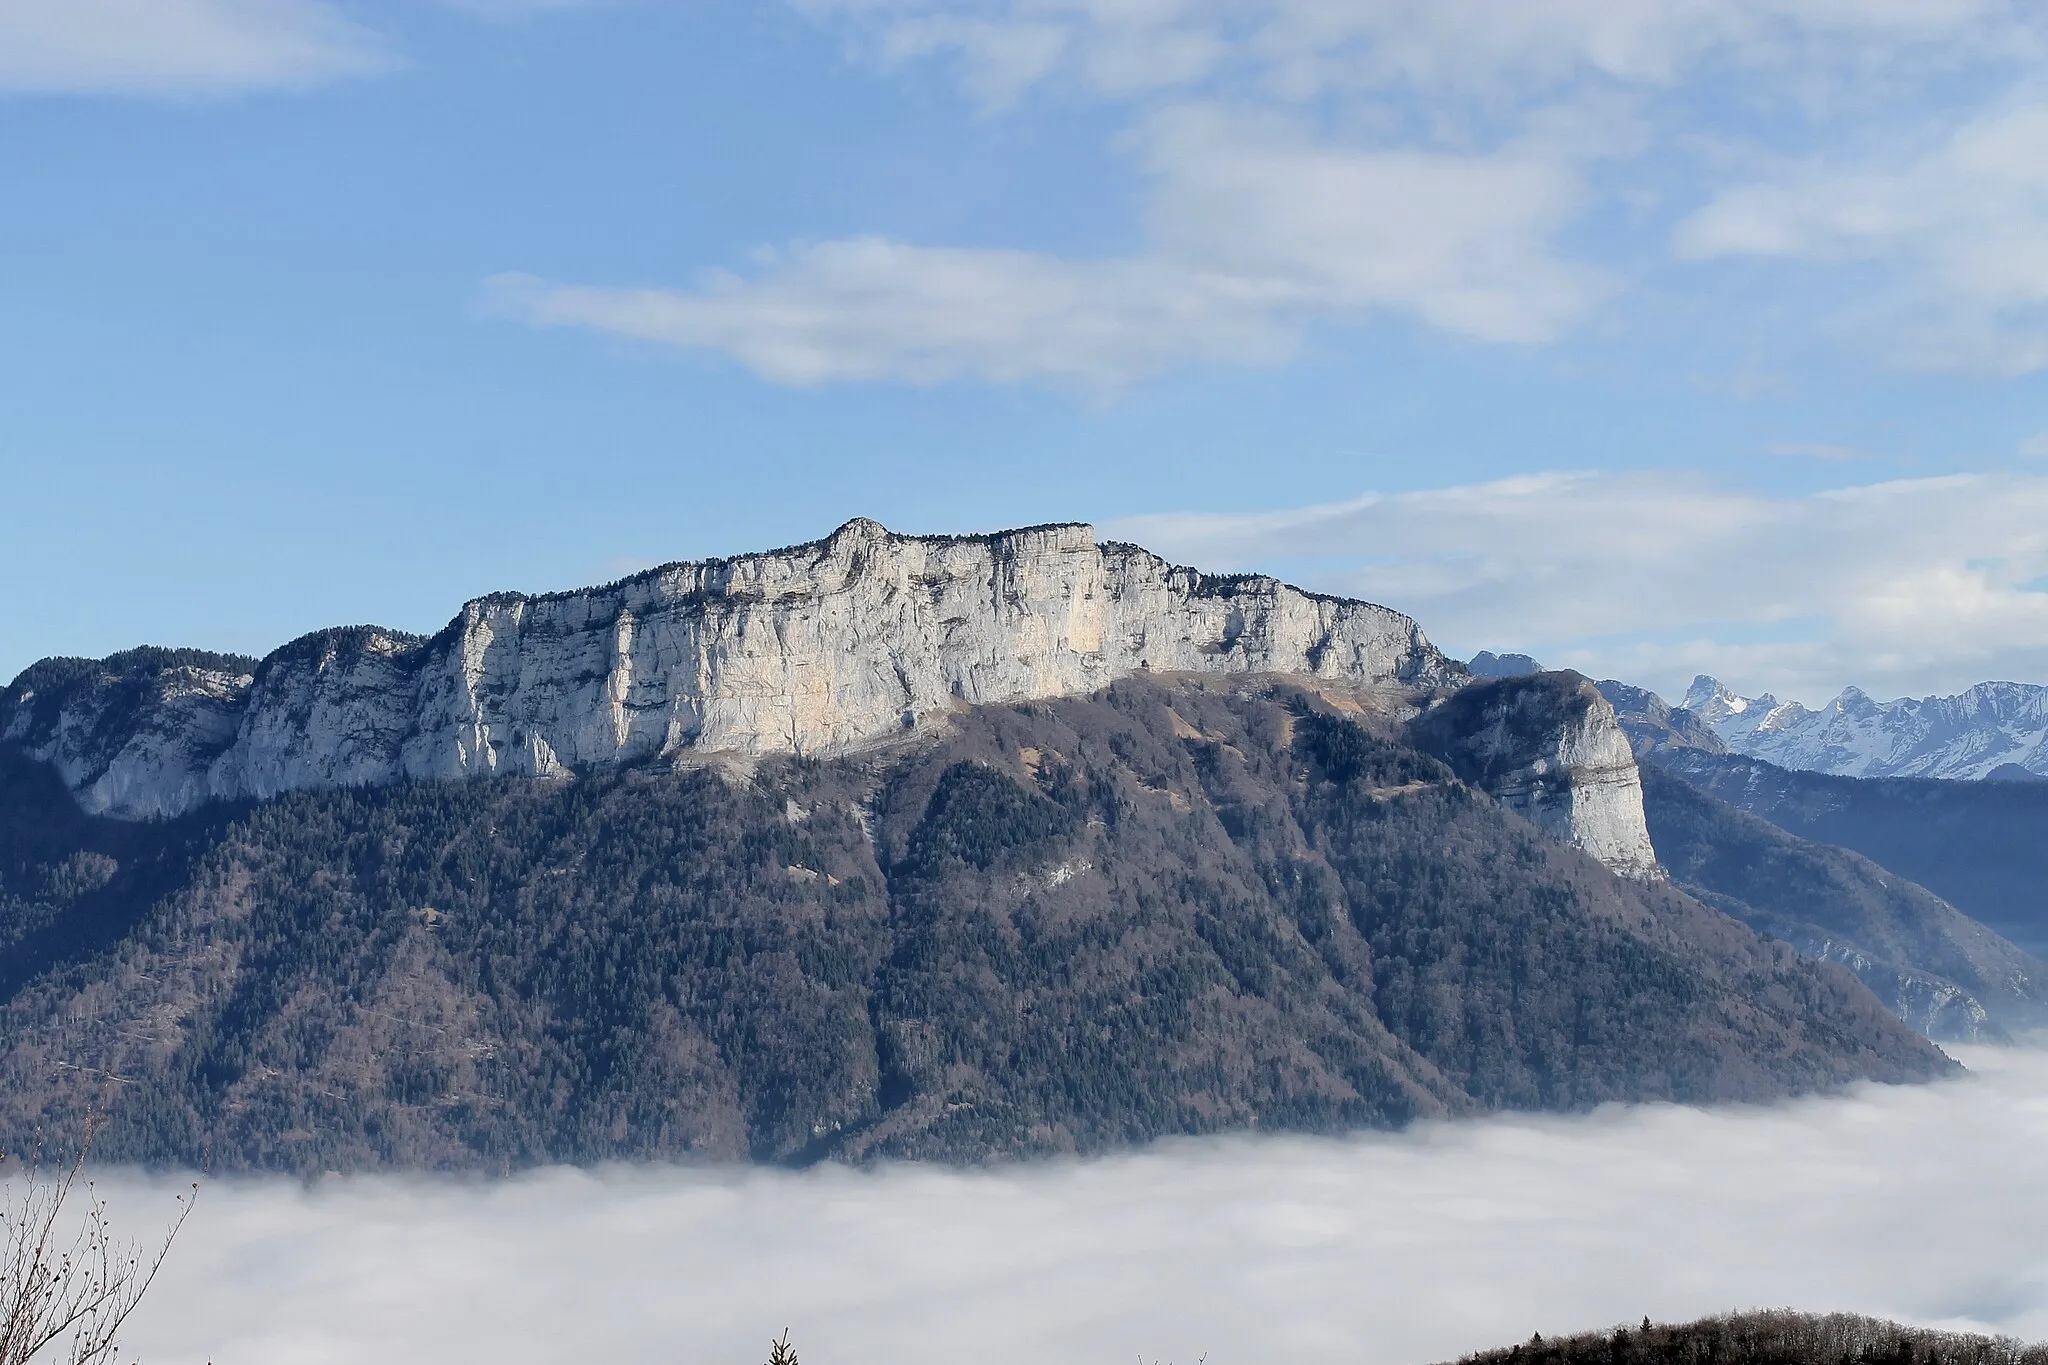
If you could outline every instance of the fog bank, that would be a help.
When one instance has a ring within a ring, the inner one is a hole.
[[[1763,1109],[1610,1108],[1580,1119],[1499,1119],[1345,1140],[1258,1138],[1173,1142],[1136,1156],[980,1173],[901,1167],[876,1171],[552,1170],[498,1183],[355,1177],[321,1184],[213,1180],[129,1342],[149,1365],[630,1361],[759,1365],[769,1336],[787,1325],[806,1365],[1192,1361],[1416,1365],[1529,1335],[1762,1304],[1837,1309],[2048,1339],[2048,1053],[1964,1050],[1973,1077],[1928,1088],[1863,1087],[1845,1096]],[[116,1217],[132,1232],[159,1221],[175,1182],[111,1181]]]

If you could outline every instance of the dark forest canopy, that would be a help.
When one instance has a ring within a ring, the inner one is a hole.
[[[1332,1132],[1504,1108],[1572,1111],[1613,1099],[1758,1100],[1864,1079],[1932,1079],[1951,1067],[1839,967],[1811,962],[1673,889],[1625,883],[1456,780],[1440,762],[1296,689],[1245,692],[1137,680],[1086,698],[966,711],[938,742],[829,762],[770,760],[751,770],[621,771],[565,782],[512,779],[304,793],[143,825],[84,817],[46,767],[0,755],[0,1141],[71,1130],[83,1105],[108,1100],[103,1156],[227,1169],[509,1168],[618,1158],[984,1160],[1111,1148],[1167,1135],[1256,1128]]]
[[[1912,1327],[1863,1316],[1770,1310],[1721,1315],[1678,1325],[1649,1323],[1546,1339],[1539,1334],[1522,1344],[1466,1355],[1458,1365],[2048,1365],[2048,1346],[2024,1343],[2014,1339]]]

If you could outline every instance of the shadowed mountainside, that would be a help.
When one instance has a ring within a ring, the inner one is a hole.
[[[2032,954],[2048,954],[2048,783],[1959,781],[1913,778],[1853,778],[1787,770],[1760,760],[1680,748],[1652,753],[1649,759],[1684,778],[1691,785],[1802,838],[1849,849],[1930,890]]]
[[[98,1094],[112,1105],[100,1152],[112,1158],[308,1171],[384,1166],[504,1169],[545,1161],[690,1156],[795,1161],[893,1156],[968,1161],[1111,1147],[1169,1134],[1256,1128],[1333,1131],[1499,1108],[1576,1110],[1610,1099],[1759,1100],[1859,1079],[1928,1080],[1952,1068],[1839,966],[1809,961],[1669,887],[1632,883],[1543,834],[1378,722],[1287,684],[1128,680],[1091,697],[964,710],[925,742],[829,761],[770,759],[752,769],[602,771],[571,782],[519,778],[293,794],[149,825],[83,817],[46,767],[11,758],[0,782],[0,919],[18,965],[0,1004],[0,1142],[60,1129]]]
[[[1932,1038],[1944,1041],[2009,1041],[2009,1033],[2048,1025],[2048,967],[1929,891],[1849,850],[1801,839],[1692,787],[1672,773],[1647,763],[1641,771],[1647,824],[1659,857],[1683,889],[1807,954],[1843,962],[1897,1013]]]

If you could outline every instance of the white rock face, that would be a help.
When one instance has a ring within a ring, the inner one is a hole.
[[[1612,706],[1592,683],[1574,673],[1549,673],[1476,684],[1458,693],[1413,723],[1415,741],[1444,758],[1459,775],[1560,840],[1573,844],[1621,875],[1648,881],[1664,880],[1646,826],[1640,777],[1631,744]]]
[[[1141,671],[1299,674],[1352,681],[1439,684],[1462,676],[1408,617],[1376,605],[1312,595],[1263,577],[1215,577],[1176,567],[1135,546],[1097,543],[1087,525],[1044,526],[983,537],[907,537],[858,519],[819,543],[729,560],[670,565],[603,588],[537,597],[503,594],[476,600],[431,640],[373,628],[318,632],[256,661],[157,653],[36,664],[0,695],[0,736],[56,768],[87,811],[131,820],[175,816],[211,799],[261,798],[297,790],[499,774],[554,775],[701,752],[744,756],[841,754],[909,731],[956,706],[1085,693]]]
[[[1741,698],[1713,678],[1700,675],[1689,689],[1684,705],[1702,719],[1733,752],[1788,768],[1859,777],[1913,776],[1975,780],[2009,764],[2048,777],[2048,687],[2010,682],[1984,682],[1959,695],[1879,702],[1852,686],[1818,711],[1770,697]]]

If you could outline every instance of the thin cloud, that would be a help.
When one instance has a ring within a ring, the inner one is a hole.
[[[2035,103],[1971,119],[1933,149],[1903,162],[1839,170],[1820,165],[1727,189],[1678,227],[1673,244],[1686,258],[1757,257],[1807,260],[1877,260],[1903,267],[1903,281],[1877,304],[1900,358],[1927,366],[2024,373],[2048,367],[2048,157],[2048,105]]]
[[[1769,454],[1813,459],[1837,463],[1867,460],[1871,458],[1868,454],[1849,446],[1831,443],[1799,442],[1781,442],[1766,448]]]
[[[695,291],[562,286],[511,274],[485,282],[485,310],[538,326],[575,326],[648,342],[725,352],[765,379],[794,386],[879,378],[930,384],[965,377],[1001,383],[1047,379],[1087,385],[1120,383],[1167,365],[1197,359],[1260,361],[1284,357],[1292,340],[1271,318],[1271,290],[1256,281],[1184,274],[1150,260],[1077,263],[1028,252],[924,247],[873,238],[821,243],[778,254],[756,275],[714,273]]]
[[[0,0],[0,93],[165,95],[222,93],[307,86],[383,69],[391,60],[381,41],[323,0]]]
[[[1539,145],[1476,155],[1336,147],[1281,119],[1221,106],[1189,105],[1162,112],[1133,137],[1153,187],[1147,215],[1155,245],[1142,257],[1087,262],[1016,250],[927,247],[878,238],[831,241],[769,254],[753,273],[713,272],[693,290],[590,288],[503,275],[485,283],[486,311],[540,326],[576,326],[649,342],[724,352],[767,380],[794,385],[885,379],[927,384],[960,378],[1114,386],[1175,365],[1202,362],[1266,364],[1288,357],[1311,321],[1388,313],[1418,318],[1447,332],[1494,343],[1548,340],[1582,313],[1603,288],[1598,273],[1560,261],[1549,244],[1578,207],[1579,174]]]
[[[991,115],[1040,99],[1101,103],[1117,111],[1143,190],[1146,249],[1125,260],[1076,260],[1018,246],[990,249],[862,236],[784,246],[751,269],[714,272],[687,286],[629,288],[504,277],[485,286],[499,315],[726,355],[771,382],[1045,382],[1103,388],[1187,364],[1270,364],[1290,357],[1316,328],[1401,320],[1480,344],[1552,342],[1577,328],[1652,266],[1704,167],[1733,187],[1688,219],[1669,245],[1684,263],[1759,252],[1832,260],[1842,239],[1862,233],[1857,176],[1836,165],[1879,110],[1894,142],[1919,137],[1949,88],[1999,89],[2048,51],[2048,19],[2020,0],[1533,0],[1506,6],[1484,0],[791,0],[878,69],[938,65]],[[2048,345],[2024,317],[2040,239],[2035,211],[2008,195],[1972,208],[1985,186],[2024,189],[2027,129],[2004,131],[2006,171],[1966,180],[1978,194],[1886,193],[1918,214],[1951,217],[1883,249],[1932,260],[1910,327],[1888,327],[1914,362],[2007,371],[2048,364]],[[1786,143],[1818,149],[1819,163],[1778,184],[1754,168],[1783,162]],[[1743,145],[1699,116],[1732,100],[1745,110]]]
[[[1862,73],[2023,55],[2039,41],[2039,17],[2009,0],[1658,0],[1621,5],[1591,0],[1526,0],[1506,7],[1488,0],[979,0],[793,0],[798,9],[839,27],[859,51],[885,63],[951,56],[969,90],[1007,104],[1034,83],[1059,81],[1104,97],[1197,85],[1223,74],[1242,74],[1282,99],[1307,99],[1336,90],[1390,88],[1491,99],[1536,97],[1587,77],[1643,87],[1676,85],[1709,60],[1769,71],[1818,66]]]
[[[1971,1050],[1972,1078],[1928,1087],[1861,1087],[1843,1096],[1757,1109],[1609,1108],[1580,1119],[1507,1118],[1340,1141],[1255,1138],[1173,1143],[1133,1156],[971,1173],[916,1167],[805,1172],[658,1169],[554,1170],[498,1183],[383,1178],[213,1183],[128,1344],[155,1365],[257,1360],[272,1365],[670,1359],[755,1365],[784,1326],[806,1360],[843,1365],[1162,1360],[1417,1365],[1530,1335],[1761,1304],[1856,1310],[1938,1325],[2048,1337],[2048,1167],[2048,1055]],[[124,1226],[141,1228],[177,1187],[125,1178],[109,1192]]]
[[[1309,585],[1379,600],[1415,615],[1436,640],[1463,653],[1484,648],[1524,650],[1547,662],[1677,693],[1695,672],[1712,672],[1748,689],[1819,701],[1850,683],[1890,694],[1957,690],[1989,677],[2048,680],[2048,595],[2037,588],[2048,567],[2048,478],[1969,474],[1845,487],[1805,496],[1775,497],[1724,487],[1690,474],[1553,473],[1254,515],[1167,514],[1124,519],[1105,531],[1205,567],[1302,566]]]

